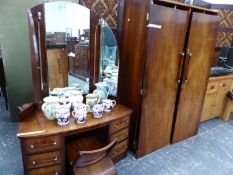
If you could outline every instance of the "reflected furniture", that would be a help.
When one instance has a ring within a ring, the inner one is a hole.
[[[219,22],[218,11],[165,0],[155,0],[151,2],[150,0],[124,0],[124,17],[122,31],[120,51],[121,55],[119,82],[119,88],[118,90],[120,102],[128,106],[134,110],[134,118],[131,122],[131,137],[130,144],[137,157],[143,156],[168,144],[177,142],[190,137],[196,134],[198,129],[206,89],[215,46],[218,22]]]
[[[53,45],[53,47],[51,47],[46,50],[47,54],[47,64],[49,68],[48,71],[48,83],[50,90],[57,88],[67,87],[68,85],[68,75],[67,77],[68,71],[68,58],[66,48],[56,48],[56,45]]]
[[[89,50],[89,44],[80,44],[80,43],[75,45],[75,57],[69,57],[69,74],[74,75],[72,76],[77,77],[85,81],[86,81],[87,78],[89,78],[89,64],[90,64],[88,59],[89,57],[90,48]]]
[[[228,92],[232,90],[233,90],[233,75],[226,75],[224,76],[210,77],[209,80],[205,96],[203,108],[201,116],[201,121],[204,121],[212,118],[219,117],[224,120],[227,121],[229,117],[229,113],[233,111],[233,107],[231,107],[231,101],[227,96]]]
[[[117,175],[116,170],[112,161],[109,155],[114,147],[117,143],[117,139],[108,144],[107,146],[103,147],[101,140],[94,136],[89,136],[91,137],[86,137],[79,139],[76,140],[70,143],[66,146],[66,156],[72,168],[75,175]]]
[[[21,121],[18,128],[17,135],[20,139],[21,147],[24,169],[25,174],[30,175],[40,174],[47,175],[55,174],[58,175],[65,174],[65,153],[66,147],[68,143],[67,138],[71,136],[71,138],[75,138],[76,135],[80,136],[84,135],[90,136],[89,131],[93,131],[94,133],[98,133],[102,136],[105,143],[109,143],[117,139],[118,142],[111,152],[110,156],[115,163],[125,157],[128,149],[128,134],[130,117],[132,110],[122,105],[118,104],[114,107],[112,111],[104,113],[102,118],[96,119],[89,113],[85,124],[77,124],[74,118],[70,117],[70,123],[65,126],[58,126],[56,121],[51,121],[45,118],[44,113],[37,109],[35,104],[23,109],[20,113]],[[97,130],[102,129],[104,130]]]

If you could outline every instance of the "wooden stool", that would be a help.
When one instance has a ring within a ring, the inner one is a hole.
[[[117,174],[113,163],[110,157],[109,158],[109,154],[118,141],[116,140],[115,140],[108,145],[104,147],[102,145],[97,137],[83,137],[85,138],[78,139],[66,145],[66,155],[72,168],[75,175],[115,175]]]

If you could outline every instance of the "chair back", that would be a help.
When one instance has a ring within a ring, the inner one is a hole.
[[[89,151],[79,151],[78,161],[73,161],[76,163],[73,166],[74,169],[79,168],[86,167],[84,166],[89,166],[101,160],[110,154],[111,151],[117,143],[117,142],[116,138],[115,140],[111,142],[111,143],[104,147],[100,149]]]

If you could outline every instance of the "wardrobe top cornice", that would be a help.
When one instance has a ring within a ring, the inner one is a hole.
[[[173,6],[177,8],[188,10],[192,10],[191,9],[195,11],[203,11],[205,13],[213,14],[218,15],[219,11],[215,9],[210,9],[202,7],[192,5],[188,4],[185,4],[180,2],[176,2],[168,0],[153,0],[154,3],[160,5],[171,6],[171,7]]]

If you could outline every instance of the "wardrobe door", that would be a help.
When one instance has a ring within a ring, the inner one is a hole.
[[[216,39],[216,33],[219,20],[219,17],[211,15],[198,13],[192,13],[192,18],[187,50],[186,62],[183,74],[183,82],[181,88],[180,98],[177,110],[176,120],[174,124],[174,129],[172,142],[174,143],[180,141],[196,134],[198,130],[202,109],[210,71],[211,64],[213,60],[214,51]]]
[[[147,35],[146,58],[144,71],[143,88],[141,111],[141,115],[138,150],[137,157],[140,157],[170,143],[170,135],[172,126],[173,116],[175,105],[178,86],[178,83],[182,60],[182,56],[180,53],[183,49],[187,23],[188,13],[184,11],[157,5],[151,5]]]

